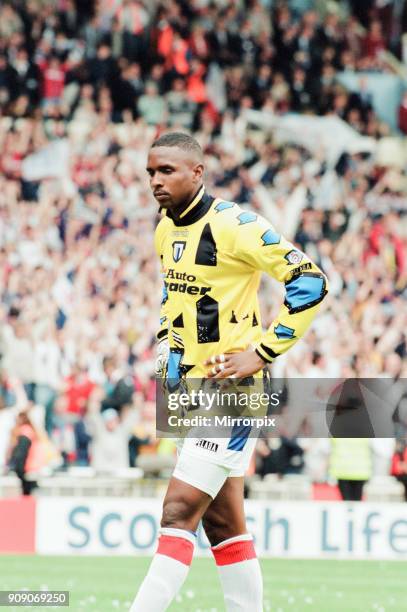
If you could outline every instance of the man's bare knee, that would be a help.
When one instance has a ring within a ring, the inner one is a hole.
[[[206,534],[211,545],[214,546],[227,539],[236,535],[234,532],[234,526],[229,524],[223,517],[218,514],[212,513],[208,514],[208,511],[201,520]]]
[[[197,529],[199,522],[211,501],[210,495],[176,478],[172,478],[169,485],[163,505],[163,511],[161,523],[161,528],[169,527],[194,531]]]
[[[189,504],[184,499],[175,499],[173,500],[169,500],[164,503],[161,523],[161,527],[169,527],[183,529],[188,528],[187,525],[193,516],[193,512]]]

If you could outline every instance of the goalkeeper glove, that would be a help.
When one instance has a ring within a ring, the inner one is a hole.
[[[169,355],[169,344],[168,339],[169,338],[165,337],[158,343],[157,348],[157,356],[155,366],[155,372],[156,376],[161,378],[165,377]]]

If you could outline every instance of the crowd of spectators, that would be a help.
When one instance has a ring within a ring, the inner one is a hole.
[[[314,2],[222,1],[218,2],[173,0],[148,2],[137,0],[100,0],[94,2],[15,0],[3,3],[0,12],[0,103],[6,114],[15,117],[41,116],[58,118],[64,123],[93,108],[114,122],[120,122],[129,114],[134,118],[142,117],[148,124],[182,125],[187,128],[198,129],[209,120],[218,129],[222,113],[227,107],[237,114],[243,107],[263,108],[280,113],[290,111],[337,114],[361,132],[374,136],[385,134],[388,127],[378,120],[372,108],[371,99],[362,80],[360,94],[350,94],[334,80],[338,71],[384,71],[383,51],[394,43],[393,21],[388,24],[374,2],[364,3],[365,27],[343,2],[331,3],[329,13],[324,6],[324,16],[311,8]]]
[[[97,462],[103,469],[116,465],[112,455],[119,448],[116,467],[134,463],[139,452],[169,452],[166,444],[154,439],[154,349],[162,282],[152,244],[158,213],[149,188],[144,164],[148,144],[167,128],[191,130],[205,149],[208,191],[258,211],[316,261],[328,275],[331,285],[329,301],[306,338],[272,366],[275,377],[406,377],[406,290],[407,268],[405,215],[406,175],[401,168],[378,166],[372,154],[343,154],[334,167],[327,163],[325,151],[314,154],[295,144],[281,145],[265,130],[247,129],[243,111],[251,108],[279,114],[290,112],[338,115],[363,134],[379,138],[389,131],[377,118],[361,81],[361,93],[351,95],[334,81],[338,70],[384,70],[380,51],[391,43],[373,7],[364,31],[352,13],[345,24],[338,13],[298,12],[299,6],[313,3],[172,1],[106,0],[88,2],[27,0],[1,3],[0,14],[0,305],[1,336],[0,427],[0,471],[5,464],[10,435],[15,437],[17,409],[28,405],[35,430],[46,429],[64,464]],[[265,278],[261,293],[264,326],[271,323],[283,298],[283,287]],[[107,442],[104,460],[91,446],[107,430],[123,443]],[[60,143],[65,146],[60,163],[64,172],[46,171]],[[36,158],[40,179],[27,172],[27,163],[48,149],[48,156]],[[124,438],[130,440],[129,453],[123,451]],[[49,460],[56,458],[48,447]]]

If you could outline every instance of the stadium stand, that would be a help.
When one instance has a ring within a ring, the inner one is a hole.
[[[173,447],[154,436],[154,347],[161,288],[153,247],[153,231],[159,217],[145,177],[146,146],[167,128],[192,130],[206,152],[207,187],[225,200],[233,200],[264,215],[320,265],[332,283],[329,303],[304,341],[272,367],[275,377],[407,377],[406,344],[406,166],[407,151],[398,131],[382,119],[364,75],[392,75],[392,60],[402,59],[401,31],[405,29],[406,15],[400,15],[397,36],[386,8],[371,3],[361,16],[357,2],[342,3],[306,2],[246,2],[103,0],[95,2],[17,0],[1,3],[0,16],[0,316],[1,323],[0,438],[0,472],[6,472],[17,411],[27,406],[40,441],[46,448],[44,464],[60,471],[74,465],[93,466],[96,440],[90,416],[96,413],[109,438],[113,409],[119,417],[111,426],[116,432],[130,414],[133,420],[125,440],[117,448],[117,468],[131,467],[153,475],[167,474],[173,460]],[[287,499],[312,497],[306,457],[301,478],[252,480],[252,496],[274,495]],[[334,160],[329,155],[337,134],[327,131],[325,149],[310,126],[313,119],[332,121],[352,137]],[[269,325],[282,298],[281,290],[265,280],[262,290],[263,322]],[[43,492],[69,488],[69,473],[39,481]],[[288,122],[297,112],[311,143],[294,140]],[[352,73],[358,74],[357,91],[346,90],[341,76]],[[2,477],[0,488],[5,493],[16,485],[13,475]],[[115,485],[127,493],[133,485],[118,478]],[[399,113],[400,129],[405,131],[404,100]],[[378,487],[372,482],[365,491],[374,500]],[[399,487],[394,481],[385,494],[391,498]],[[259,118],[271,124],[266,130],[258,124]],[[99,492],[108,486],[100,475]]]

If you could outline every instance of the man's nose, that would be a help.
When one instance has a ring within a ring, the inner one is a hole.
[[[163,183],[161,175],[157,173],[155,173],[154,176],[151,177],[151,179],[150,183],[152,188],[155,189],[158,187],[162,187]]]

